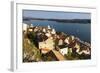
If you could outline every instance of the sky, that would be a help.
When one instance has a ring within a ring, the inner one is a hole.
[[[82,13],[78,12],[63,12],[49,11],[43,11],[29,10],[23,10],[23,17],[27,17],[38,18],[44,18],[57,19],[91,19],[91,14],[90,13],[86,13],[80,12]]]

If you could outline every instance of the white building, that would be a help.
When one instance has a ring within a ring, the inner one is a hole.
[[[72,40],[74,40],[76,38],[73,36],[71,36]]]
[[[80,46],[77,42],[74,47],[75,48],[77,48],[76,52],[78,53],[80,50]]]
[[[56,34],[56,33],[55,29],[52,29],[51,34]]]
[[[58,45],[63,45],[63,43],[64,43],[62,39],[60,39],[58,43]]]
[[[30,24],[30,27],[33,27],[33,24]]]
[[[45,35],[49,38],[50,37],[51,37],[50,31],[48,31]]]
[[[46,29],[44,27],[43,30],[44,34],[46,31]]]
[[[41,49],[41,52],[45,54],[46,53],[51,50],[55,48],[54,45],[55,44],[53,40],[51,39],[53,38],[49,38],[45,41],[41,42],[39,42],[39,49]]]
[[[68,47],[64,48],[62,48],[59,50],[62,55],[64,55],[68,53]]]
[[[37,32],[38,31],[38,27],[35,27],[34,32]]]
[[[89,49],[85,50],[83,50],[77,53],[79,54],[80,54],[80,55],[84,53],[84,54],[88,55],[92,54],[91,53]]]
[[[67,44],[70,44],[69,39],[69,37],[68,37],[63,41]]]
[[[52,29],[51,28],[48,24],[48,29]]]

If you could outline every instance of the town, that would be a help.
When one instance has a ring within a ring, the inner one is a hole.
[[[42,26],[33,26],[33,24],[27,24],[23,23],[23,62],[35,62],[50,61],[62,61],[67,60],[65,61],[70,60],[84,60],[91,59],[91,44],[81,40],[77,37],[76,37],[73,35],[65,34],[67,33],[57,31],[53,28],[52,28],[48,25],[44,27]]]

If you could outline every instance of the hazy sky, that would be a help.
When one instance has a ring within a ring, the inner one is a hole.
[[[51,11],[53,12],[49,11],[41,11],[27,10],[23,10],[23,16],[26,17],[40,18],[46,18],[59,19],[90,19],[91,18],[91,14],[90,13],[86,13],[74,12],[57,12]]]

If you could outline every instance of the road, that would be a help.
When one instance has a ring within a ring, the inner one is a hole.
[[[51,51],[55,54],[55,55],[59,61],[66,60],[62,54],[58,51],[54,50]]]

